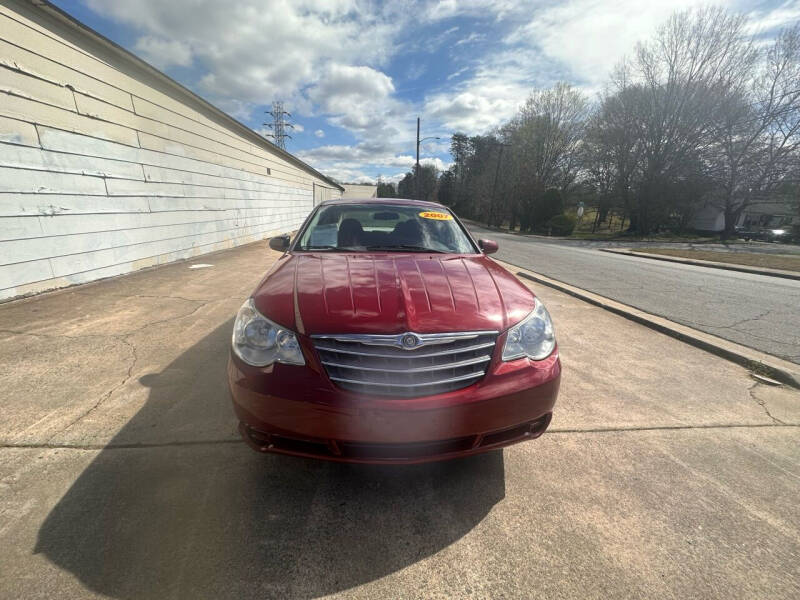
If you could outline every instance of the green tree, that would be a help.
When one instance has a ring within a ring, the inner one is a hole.
[[[443,172],[439,178],[437,185],[436,196],[436,201],[447,206],[454,206],[456,186],[455,174],[452,168]]]
[[[404,177],[400,180],[398,184],[397,197],[401,198],[410,199],[415,198],[415,180],[412,172],[407,172]]]
[[[437,184],[438,174],[436,168],[432,165],[420,165],[418,179],[415,174],[417,171],[416,164],[412,170],[406,173],[398,185],[397,197],[411,199],[420,199],[430,201],[434,201],[436,197]]]
[[[379,181],[377,185],[377,197],[384,198],[395,198],[397,195],[393,184]]]

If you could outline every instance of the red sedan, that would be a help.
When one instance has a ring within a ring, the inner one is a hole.
[[[287,236],[272,238],[270,247],[284,252],[239,311],[235,320],[228,371],[230,390],[243,437],[256,450],[350,462],[403,463],[445,459],[481,452],[540,436],[549,425],[559,387],[561,367],[551,319],[543,304],[516,278],[485,255],[497,251],[497,244],[488,240],[475,241],[454,214],[442,205],[412,200],[374,199],[325,202],[313,210],[292,243]]]

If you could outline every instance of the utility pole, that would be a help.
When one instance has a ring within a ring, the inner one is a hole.
[[[272,134],[267,134],[265,137],[273,138],[273,143],[284,151],[286,148],[286,138],[292,139],[292,136],[286,133],[286,129],[290,128],[294,129],[294,125],[286,121],[285,117],[291,117],[290,113],[284,110],[284,105],[282,101],[274,101],[272,105],[272,110],[266,113],[272,115],[273,119],[272,123],[263,123],[272,130]]]
[[[420,192],[419,171],[420,167],[419,160],[420,136],[420,119],[421,118],[417,117],[416,140],[416,160],[414,177],[415,181],[415,199],[420,199]]]
[[[420,139],[420,118],[417,116],[416,148],[416,159],[414,176],[415,186],[415,199],[420,199],[420,168],[419,157],[420,143],[430,139],[439,140],[441,137],[428,137]]]

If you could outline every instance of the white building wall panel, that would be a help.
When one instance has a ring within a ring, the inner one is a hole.
[[[34,194],[0,193],[0,217],[52,215],[74,215],[112,213],[121,213],[150,212],[150,200],[145,198],[93,196],[58,194]],[[174,199],[183,203],[185,199]],[[171,199],[165,198],[167,202]]]
[[[142,165],[135,163],[104,159],[76,154],[45,151],[41,149],[8,144],[1,144],[0,149],[0,164],[4,167],[14,167],[26,169],[104,177],[130,179],[144,181],[145,177]]]
[[[290,155],[280,153],[268,142],[124,51],[43,6],[23,0],[0,0],[0,300],[120,274],[258,240],[297,228],[316,202],[342,195],[339,187]]]

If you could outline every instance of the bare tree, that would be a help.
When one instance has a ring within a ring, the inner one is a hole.
[[[754,58],[753,47],[745,35],[746,19],[717,8],[676,13],[658,32],[654,40],[638,46],[631,75],[635,85],[640,85],[645,92],[646,104],[638,106],[644,109],[636,115],[634,127],[638,135],[643,159],[642,178],[638,190],[637,212],[632,215],[632,225],[642,233],[648,233],[657,221],[664,218],[663,214],[652,214],[667,205],[664,195],[665,183],[680,178],[687,167],[696,167],[698,158],[710,141],[710,136],[727,99],[746,75]]]
[[[518,222],[522,229],[538,228],[564,207],[564,198],[595,198],[601,217],[613,208],[629,218],[631,232],[646,234],[665,226],[688,229],[696,212],[709,202],[724,211],[728,236],[746,208],[755,203],[787,198],[800,189],[800,24],[782,31],[768,48],[755,41],[745,18],[714,7],[675,13],[650,41],[638,45],[633,56],[619,65],[596,106],[591,108],[585,96],[565,83],[532,93],[515,117],[487,136],[454,135],[452,150],[455,163],[442,186],[441,193],[466,214],[498,224],[508,218],[513,229]]]
[[[584,151],[585,163],[584,175],[599,195],[600,221],[605,220],[605,212],[613,205],[618,206],[623,214],[630,215],[633,211],[633,192],[640,175],[643,161],[641,123],[645,120],[640,116],[649,109],[648,95],[641,85],[627,85],[624,80],[624,67],[616,73],[619,89],[614,93],[606,93],[593,115],[588,126]]]
[[[725,219],[724,237],[731,236],[742,212],[751,205],[776,196],[778,191],[797,181],[800,144],[800,24],[781,32],[770,47],[762,52],[755,72],[746,80],[748,86],[729,98],[716,132],[715,178],[720,185],[715,204],[724,211]]]
[[[580,164],[577,158],[588,114],[588,102],[584,95],[567,84],[558,82],[553,88],[532,93],[516,117],[509,125],[509,142],[518,164],[524,164],[524,169],[519,169],[520,185],[524,190],[522,194],[522,216],[524,228],[529,228],[535,224],[531,222],[531,212],[536,201],[549,187],[565,191],[574,183]]]

